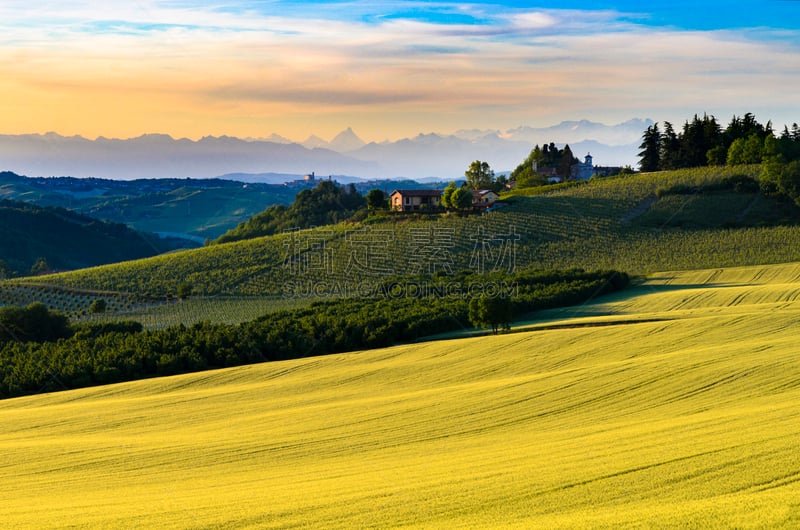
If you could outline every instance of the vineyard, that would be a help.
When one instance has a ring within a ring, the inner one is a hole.
[[[49,308],[60,312],[73,319],[81,319],[89,316],[92,304],[98,300],[105,301],[107,312],[117,314],[142,311],[164,303],[161,301],[148,297],[125,292],[101,291],[96,291],[76,289],[67,289],[48,284],[39,284],[31,282],[10,282],[0,288],[0,305],[14,305],[22,307],[27,306],[35,302],[41,302]]]
[[[113,311],[103,315],[96,315],[82,319],[92,322],[112,321],[121,319],[139,322],[147,329],[160,329],[178,325],[190,326],[203,322],[211,322],[223,324],[235,324],[251,321],[273,312],[293,309],[308,306],[308,300],[297,299],[255,297],[199,297],[185,300],[174,300],[168,303],[149,305]]]
[[[610,269],[645,275],[656,271],[790,262],[800,259],[800,218],[796,207],[756,193],[720,188],[727,178],[757,178],[759,166],[701,168],[594,180],[586,184],[558,187],[552,190],[517,190],[508,197],[506,207],[482,215],[388,216],[365,223],[344,224],[289,232],[273,236],[205,247],[146,259],[46,276],[0,283],[0,301],[11,299],[28,286],[41,294],[46,286],[65,297],[70,292],[96,291],[126,293],[155,300],[175,298],[179,284],[190,283],[194,294],[201,297],[314,299],[374,293],[383,283],[424,274],[453,275],[459,271],[480,272],[520,269]],[[83,293],[78,302],[62,302],[62,306],[83,307]]]
[[[798,528],[800,521],[800,366],[796,352],[796,331],[800,305],[800,264],[658,273],[634,290],[582,308],[583,317],[570,310],[518,333],[398,346],[377,350],[262,364],[0,401],[0,498],[0,517],[9,528],[221,527],[391,528],[398,527],[453,528]]]

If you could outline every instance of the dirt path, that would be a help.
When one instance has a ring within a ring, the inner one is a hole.
[[[643,214],[656,202],[657,198],[655,195],[651,195],[644,200],[620,219],[621,224],[627,224],[637,217]]]

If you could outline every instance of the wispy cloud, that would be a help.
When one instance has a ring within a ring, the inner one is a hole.
[[[580,9],[522,8],[511,5],[435,2],[339,3],[141,1],[99,6],[94,2],[20,2],[13,0],[0,5],[0,109],[14,121],[3,121],[4,132],[39,131],[72,122],[72,133],[133,135],[153,129],[192,137],[214,132],[254,135],[267,124],[279,133],[300,135],[311,119],[326,133],[357,121],[362,133],[388,136],[449,127],[501,127],[578,117],[611,120],[646,114],[657,119],[696,112],[736,112],[799,109],[800,97],[790,88],[800,83],[800,32],[783,26],[715,31],[643,25],[646,12]],[[49,113],[52,127],[42,122]]]

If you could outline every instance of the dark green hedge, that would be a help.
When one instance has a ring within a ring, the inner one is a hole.
[[[565,271],[532,271],[509,275],[465,275],[447,278],[416,278],[417,283],[425,282],[429,289],[416,296],[340,299],[316,302],[307,308],[273,313],[241,325],[201,323],[190,327],[180,326],[144,332],[139,324],[127,322],[72,326],[68,337],[63,333],[40,342],[25,340],[19,335],[0,341],[0,398],[74,388],[260,362],[298,358],[386,346],[438,333],[469,328],[469,299],[479,289],[491,295],[510,297],[516,314],[554,307],[582,303],[600,295],[622,289],[628,285],[628,275],[612,271],[585,272],[581,270]]]

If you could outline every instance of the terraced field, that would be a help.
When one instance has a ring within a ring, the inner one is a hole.
[[[636,289],[603,304],[550,312],[517,333],[399,346],[382,350],[251,366],[0,402],[0,519],[6,527],[216,527],[225,528],[484,527],[557,528],[682,527],[795,528],[800,526],[800,362],[796,347],[800,307],[800,264],[659,273]]]

